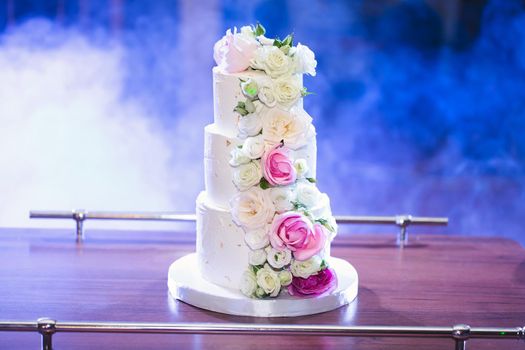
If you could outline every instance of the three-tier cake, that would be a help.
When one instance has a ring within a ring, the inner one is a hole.
[[[182,264],[176,262],[170,271],[170,280],[176,269],[179,275],[170,283],[170,290],[175,297],[194,305],[221,312],[259,316],[279,316],[306,314],[329,310],[354,300],[357,292],[357,274],[348,262],[330,258],[330,244],[337,231],[337,225],[332,215],[328,196],[317,189],[316,182],[316,134],[311,117],[303,108],[302,98],[309,94],[303,86],[303,74],[315,75],[317,63],[313,51],[301,44],[294,45],[292,35],[282,40],[266,38],[263,26],[257,25],[227,31],[226,35],[214,45],[214,58],[217,64],[213,69],[214,123],[206,126],[204,152],[205,190],[198,196],[196,209],[197,229],[196,253],[184,263],[196,265],[192,276],[183,277]],[[310,298],[317,298],[317,304],[308,307]]]

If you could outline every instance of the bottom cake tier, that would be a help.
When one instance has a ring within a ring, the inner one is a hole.
[[[198,265],[201,276],[208,281],[227,288],[239,289],[242,276],[249,265],[249,255],[250,249],[244,241],[245,233],[242,228],[238,226],[233,222],[231,213],[229,209],[222,208],[209,203],[205,190],[199,194],[196,203],[196,249]],[[324,195],[325,201],[321,201],[318,207],[312,208],[313,213],[330,211],[328,197]],[[330,238],[323,251],[323,256],[327,258],[330,256]]]
[[[356,297],[358,292],[358,275],[354,267],[345,260],[334,258],[329,258],[329,263],[335,271],[338,277],[338,285],[336,289],[328,294],[306,297],[296,297],[286,294],[274,299],[256,299],[248,298],[235,289],[222,287],[210,282],[194,272],[193,268],[197,262],[197,254],[193,253],[180,258],[171,265],[168,274],[168,285],[171,296],[188,304],[207,310],[234,315],[258,317],[284,317],[308,315],[329,311],[345,305],[350,304],[346,311],[346,318],[352,318],[357,306],[353,301]]]

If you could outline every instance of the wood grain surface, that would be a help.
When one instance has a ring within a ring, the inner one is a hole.
[[[499,238],[423,235],[411,236],[411,246],[404,249],[395,247],[395,237],[387,235],[358,235],[337,237],[333,244],[332,255],[348,260],[356,267],[360,278],[358,299],[350,305],[327,313],[295,318],[261,318],[237,317],[201,310],[172,299],[168,293],[166,282],[168,266],[176,259],[194,250],[194,234],[184,232],[88,231],[84,244],[76,244],[73,230],[29,229],[4,229],[0,230],[0,320],[32,321],[40,317],[49,317],[62,321],[178,322],[231,322],[256,323],[435,326],[450,326],[463,322],[472,326],[511,327],[525,326],[525,250],[517,242]],[[454,349],[454,341],[446,339],[437,339],[261,336],[92,334],[59,334],[53,336],[56,349],[339,349]],[[0,332],[0,349],[39,349],[40,337],[37,333],[14,333]],[[469,349],[525,349],[525,341],[470,340],[468,344]]]

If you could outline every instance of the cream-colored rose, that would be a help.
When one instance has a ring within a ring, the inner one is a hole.
[[[270,108],[275,106],[277,102],[273,89],[271,85],[263,85],[260,89],[258,93],[258,97],[260,101]]]
[[[283,270],[278,273],[280,281],[282,286],[287,286],[291,284],[293,277],[293,276],[289,270]]]
[[[321,193],[318,189],[316,185],[307,181],[301,181],[297,183],[295,191],[296,195],[297,201],[303,204],[308,208],[311,208],[319,204],[321,197]]]
[[[278,108],[272,108],[267,110],[262,117],[263,121],[263,136],[266,142],[271,145],[275,145],[284,140],[284,145],[292,149],[296,149],[302,147],[307,143],[308,135],[312,120],[312,118],[301,108],[295,107],[288,111]]]
[[[305,279],[321,270],[322,259],[319,255],[314,255],[309,259],[302,261],[297,260],[293,260],[290,267],[291,273],[296,277],[306,278]]]
[[[299,158],[301,159],[296,159],[294,162],[294,166],[296,170],[297,176],[298,178],[302,178],[306,176],[309,170],[308,164],[306,160],[303,158]]]
[[[267,255],[264,249],[259,249],[257,250],[250,250],[248,254],[248,256],[249,264],[254,265],[261,265],[265,263],[267,258]]]
[[[282,268],[290,263],[292,258],[292,254],[290,250],[288,249],[284,249],[283,251],[279,251],[273,248],[271,248],[268,252],[266,258],[270,266],[274,267],[274,268],[278,269]]]
[[[277,273],[271,269],[271,268],[267,263],[263,268],[257,271],[256,277],[258,285],[263,289],[266,294],[269,294],[270,297],[276,297],[280,293],[281,287],[280,279]]]
[[[240,192],[235,195],[230,202],[231,211],[233,220],[236,224],[243,227],[248,230],[262,228],[271,221],[275,213],[275,210],[272,202],[267,193],[259,187],[252,187],[246,191]]]
[[[278,103],[283,106],[288,108],[294,105],[298,102],[301,97],[301,86],[300,79],[296,76],[293,77],[281,78],[275,81],[273,86],[274,94]]]
[[[231,151],[231,155],[229,163],[230,165],[235,167],[240,166],[240,165],[249,163],[252,160],[245,153],[241,148],[236,147]]]
[[[233,169],[233,181],[236,187],[241,191],[245,191],[250,188],[258,184],[262,176],[262,169],[259,161],[252,161],[248,163],[241,165]]]
[[[276,212],[281,213],[287,211],[293,210],[293,201],[295,201],[295,197],[294,192],[290,186],[285,187],[276,187],[269,189],[271,199],[275,207]]]
[[[255,274],[249,269],[243,273],[241,277],[240,288],[241,292],[245,295],[249,297],[253,296],[257,288],[257,282]]]
[[[267,247],[269,244],[269,238],[266,227],[246,232],[244,239],[249,248],[253,250],[261,249]]]
[[[276,46],[261,46],[255,53],[255,57],[252,61],[252,67],[256,69],[263,69],[270,77],[275,78],[290,75],[294,69],[296,64],[294,63],[292,59]]]
[[[298,74],[308,74],[312,76],[316,75],[317,62],[315,58],[315,54],[306,46],[299,43],[296,47],[292,48],[290,54],[293,58],[295,66],[295,72]]]
[[[258,135],[253,137],[249,137],[245,139],[242,148],[243,152],[251,159],[256,159],[261,158],[265,150],[265,144],[264,139],[262,135]]]

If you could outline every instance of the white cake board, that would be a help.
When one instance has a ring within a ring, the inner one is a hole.
[[[177,260],[170,266],[168,276],[168,287],[172,297],[197,307],[226,314],[257,317],[283,317],[309,315],[329,311],[350,303],[356,298],[358,289],[358,275],[354,267],[345,260],[334,258],[329,258],[329,264],[336,272],[338,280],[338,286],[336,290],[327,295],[312,297],[294,297],[283,292],[279,298],[271,299],[252,299],[245,296],[239,291],[222,287],[203,279],[197,271],[197,256],[195,252]]]

